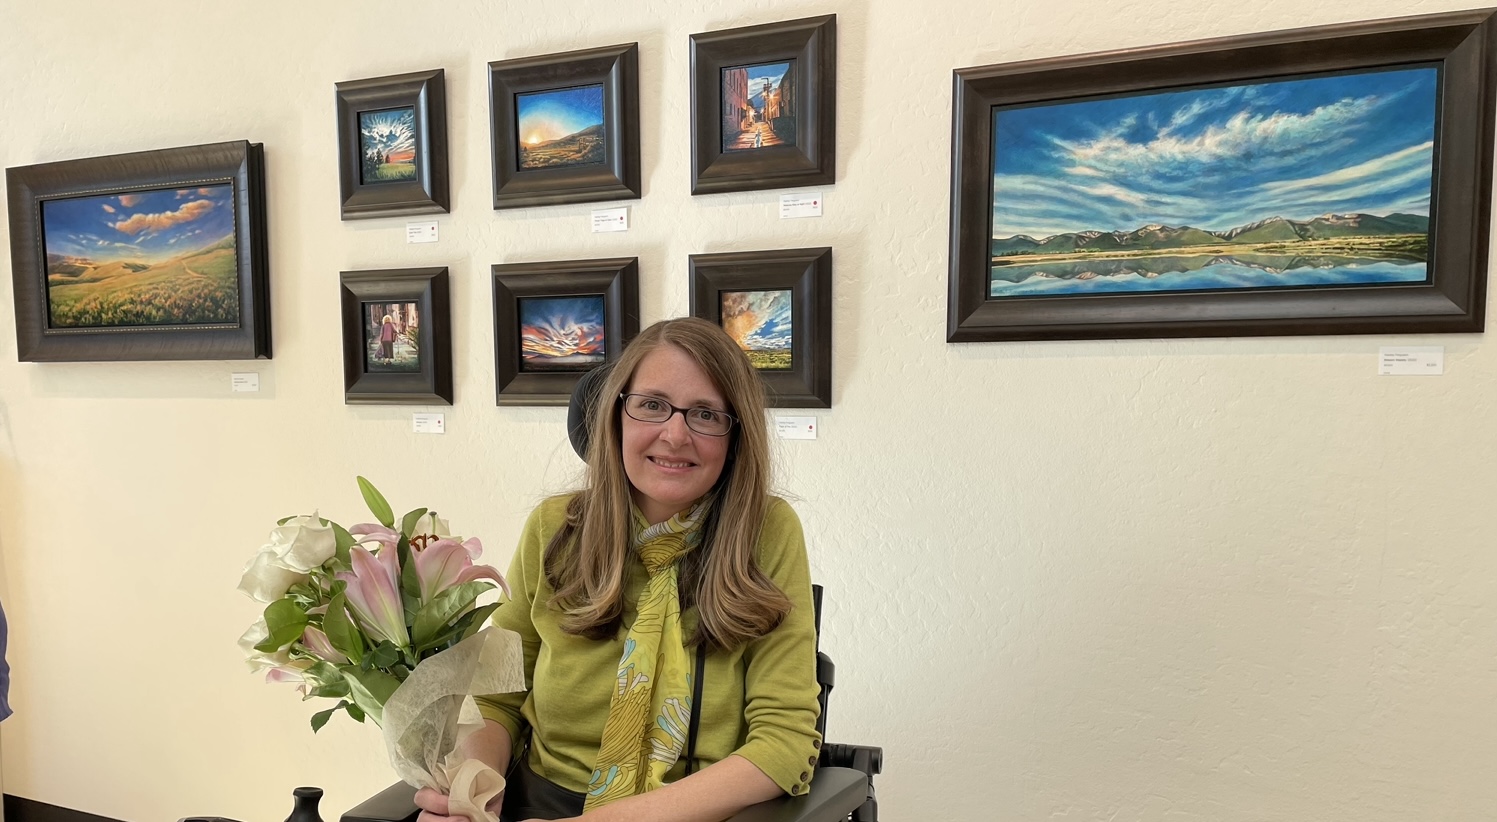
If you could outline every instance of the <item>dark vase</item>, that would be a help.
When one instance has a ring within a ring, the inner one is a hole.
[[[314,787],[299,787],[294,789],[295,804],[291,815],[287,817],[286,822],[323,822],[318,811],[318,804],[324,793],[322,789]]]

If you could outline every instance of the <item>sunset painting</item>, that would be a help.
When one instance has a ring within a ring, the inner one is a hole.
[[[359,138],[361,157],[361,179],[364,184],[407,181],[416,179],[416,143],[414,107],[359,113]]]
[[[192,188],[156,190],[43,201],[42,206],[43,241],[46,262],[49,326],[55,328],[233,324],[239,321],[240,302],[233,185],[221,184]]]
[[[788,370],[793,368],[792,351],[792,290],[766,290],[762,291],[726,291],[721,294],[722,326],[731,338],[743,349],[754,366],[762,370]]]
[[[519,168],[525,170],[598,164],[605,161],[603,85],[599,84],[543,92],[525,93],[516,96],[516,114]]]
[[[576,297],[548,297],[520,298],[519,305],[521,372],[586,371],[605,361],[604,297],[600,294]]]
[[[1419,283],[1427,280],[1438,74],[1434,67],[1401,68],[994,109],[993,126],[990,298],[1196,290],[1240,290],[1283,287]]]

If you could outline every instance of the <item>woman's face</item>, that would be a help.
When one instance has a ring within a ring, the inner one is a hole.
[[[651,524],[661,522],[686,509],[715,485],[723,469],[732,434],[716,437],[696,433],[687,427],[682,414],[674,414],[663,423],[640,422],[625,414],[620,403],[623,462],[635,503]],[[656,348],[641,360],[625,392],[653,396],[680,408],[705,407],[728,412],[725,398],[704,370],[681,348],[667,344]]]

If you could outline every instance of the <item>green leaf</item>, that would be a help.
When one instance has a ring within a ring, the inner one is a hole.
[[[327,612],[323,618],[323,629],[334,649],[348,657],[352,663],[357,664],[363,659],[364,643],[363,636],[354,624],[348,613],[346,605],[346,595],[342,589],[338,589],[329,604]]]
[[[413,529],[422,516],[426,514],[429,509],[421,508],[412,511],[406,514],[403,519],[401,532],[404,536],[409,537],[413,536]]]
[[[401,659],[400,649],[388,640],[382,640],[379,644],[360,664],[360,670],[383,669],[389,668]]]
[[[268,630],[268,637],[254,647],[264,653],[273,653],[289,645],[301,637],[308,622],[307,613],[292,600],[283,598],[272,603],[266,608],[264,615]]]
[[[364,477],[358,476],[357,481],[362,495],[371,512],[380,523],[387,527],[394,527],[394,514],[389,504],[382,494]]]
[[[419,601],[420,591],[419,575],[415,566],[412,548],[409,541],[405,536],[401,536],[397,544],[398,559],[400,567],[400,584],[403,602],[409,614],[411,608],[404,598],[409,598]]]
[[[464,614],[425,643],[417,648],[418,656],[423,659],[450,647],[480,631],[490,615],[499,607],[500,603],[492,603]]]
[[[350,697],[359,708],[378,723],[382,720],[383,706],[401,682],[392,675],[377,670],[363,670],[355,666],[344,666],[342,670],[350,685]]]
[[[460,639],[466,639],[472,636],[482,629],[494,611],[498,609],[502,603],[496,602],[479,608],[464,617],[471,618],[471,622],[463,628]]]
[[[329,522],[335,534],[335,557],[344,568],[351,567],[350,550],[357,540],[342,526],[334,522]]]
[[[414,644],[419,647],[428,643],[441,632],[444,626],[470,609],[478,596],[492,588],[493,584],[483,581],[473,581],[449,588],[438,594],[419,611],[413,625],[412,636]]]
[[[363,723],[365,718],[365,712],[356,705],[352,703],[346,703],[345,709],[351,718],[360,723]]]
[[[334,713],[349,703],[341,701],[336,706],[316,713],[311,717],[311,726],[314,733],[320,730],[329,720]]]

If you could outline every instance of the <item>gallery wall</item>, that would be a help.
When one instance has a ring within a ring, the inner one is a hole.
[[[319,706],[247,672],[234,642],[258,610],[233,587],[276,518],[314,510],[346,522],[361,518],[355,474],[371,477],[398,507],[432,506],[487,546],[486,560],[504,569],[528,509],[579,480],[560,408],[496,407],[489,266],[500,263],[638,256],[643,323],[688,313],[688,254],[833,246],[833,409],[817,411],[819,439],[776,442],[777,484],[806,524],[814,576],[828,589],[823,645],[838,662],[828,738],[885,747],[884,819],[1485,820],[1497,801],[1496,551],[1492,550],[1497,351],[1485,334],[949,344],[945,342],[952,69],[959,67],[1457,8],[1443,2],[1212,3],[748,2],[388,3],[0,1],[0,165],[9,166],[235,139],[265,144],[274,360],[18,364],[11,299],[0,299],[0,599],[10,619],[13,717],[2,724],[4,792],[126,821],[215,814],[246,820],[284,818],[296,785],[324,786],[328,819],[393,781],[375,730],[337,719],[314,737],[307,720]],[[777,191],[689,195],[689,34],[833,12],[838,14],[838,166],[820,218],[779,220]],[[592,234],[589,205],[492,210],[486,82],[488,60],[639,42],[643,189],[625,233]],[[446,69],[452,200],[435,244],[407,245],[404,218],[340,221],[334,83],[430,68]],[[344,405],[338,272],[447,265],[451,277],[455,404],[440,435],[412,434],[411,407]],[[1444,345],[1443,377],[1378,377],[1377,350],[1388,344]],[[231,373],[257,372],[258,393],[231,393]]]

